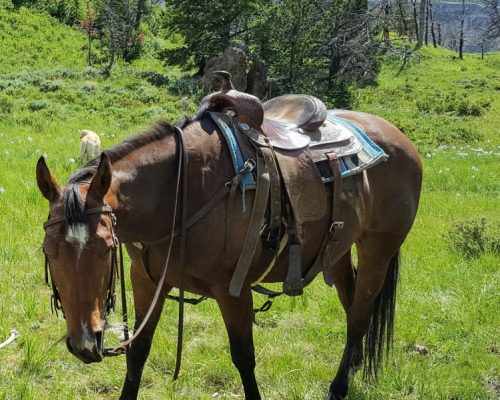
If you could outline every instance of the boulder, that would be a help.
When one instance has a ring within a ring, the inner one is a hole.
[[[260,99],[264,99],[268,93],[267,66],[262,60],[256,58],[253,60],[253,64],[247,75],[247,92],[259,98]]]
[[[204,69],[204,74],[201,80],[202,85],[211,90],[219,90],[220,88],[216,86],[218,82],[210,75],[212,71],[223,70],[228,71],[232,76],[232,81],[235,89],[241,91],[245,91],[247,87],[247,55],[243,49],[236,47],[228,47],[221,56],[211,58],[208,60]]]

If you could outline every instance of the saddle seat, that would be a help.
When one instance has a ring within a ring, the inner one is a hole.
[[[318,129],[325,121],[327,114],[326,106],[318,99],[312,96],[304,95],[290,94],[277,97],[268,101],[263,104],[264,114],[264,120],[262,124],[262,129],[273,146],[287,150],[293,150],[306,147],[310,143],[310,138],[302,133],[312,132]]]
[[[272,99],[263,104],[264,116],[261,128],[263,135],[256,132],[250,133],[251,139],[263,145],[267,140],[273,147],[287,151],[299,150],[307,147],[314,148],[313,154],[334,147],[342,153],[342,149],[348,152],[355,152],[360,149],[352,142],[353,138],[349,130],[329,118],[327,109],[322,101],[312,96],[304,95],[289,94]]]

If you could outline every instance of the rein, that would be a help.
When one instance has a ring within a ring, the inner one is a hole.
[[[140,325],[134,332],[132,336],[129,335],[122,246],[114,232],[114,227],[117,221],[112,209],[109,205],[89,209],[85,211],[85,215],[109,213],[112,221],[111,232],[113,239],[111,269],[111,275],[106,302],[106,316],[114,309],[116,297],[115,290],[116,277],[120,277],[120,289],[124,329],[124,341],[114,348],[105,348],[102,353],[106,357],[111,357],[126,354],[130,345],[140,334],[149,320],[162,292],[171,255],[174,238],[180,235],[180,260],[181,266],[185,263],[186,235],[187,229],[194,225],[205,215],[217,205],[221,200],[238,186],[241,179],[255,168],[255,162],[246,162],[243,168],[211,197],[203,207],[187,218],[188,190],[188,176],[187,172],[188,160],[188,155],[180,128],[175,127],[178,139],[178,157],[177,174],[173,215],[170,233],[165,236],[154,241],[140,244],[140,248],[157,245],[168,242],[168,250],[161,277],[156,286],[156,290],[150,306]],[[201,297],[197,299],[184,299],[185,269],[181,267],[180,274],[179,296],[164,295],[168,298],[178,301],[179,305],[178,334],[176,363],[173,379],[177,379],[180,370],[182,351],[184,304],[197,304],[207,298]],[[48,258],[45,253],[45,280],[48,285],[50,279],[53,293],[51,297],[51,309],[57,313],[58,309],[64,314],[60,294],[51,277]],[[181,177],[183,187],[182,202],[181,226],[176,229],[175,225],[178,213],[178,207],[181,183]],[[44,228],[67,221],[65,217],[49,218],[44,224]]]

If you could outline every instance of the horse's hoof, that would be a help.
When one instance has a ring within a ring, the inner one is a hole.
[[[326,399],[327,400],[341,400],[345,398],[345,396],[341,396],[337,395],[330,390]]]
[[[335,381],[330,385],[330,389],[328,395],[327,400],[339,400],[343,399],[347,396],[348,392],[348,383],[340,383]]]

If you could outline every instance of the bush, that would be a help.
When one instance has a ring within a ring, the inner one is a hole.
[[[50,106],[50,102],[48,100],[42,99],[40,100],[36,100],[29,103],[28,104],[28,109],[31,111],[39,111],[47,108]]]
[[[467,100],[463,100],[459,102],[458,103],[456,107],[456,112],[458,116],[481,116],[483,113],[483,108],[478,104],[474,102],[470,102]]]
[[[461,254],[464,258],[469,259],[476,258],[486,252],[490,252],[496,254],[500,254],[500,225],[489,223],[485,217],[480,218],[473,218],[455,222],[447,235],[447,239],[454,250]]]
[[[55,92],[61,90],[61,89],[63,85],[62,81],[48,81],[46,80],[41,82],[39,86],[39,90],[44,93],[51,92]]]
[[[0,95],[0,114],[8,114],[12,111],[14,104],[14,103],[9,97],[4,95]]]

